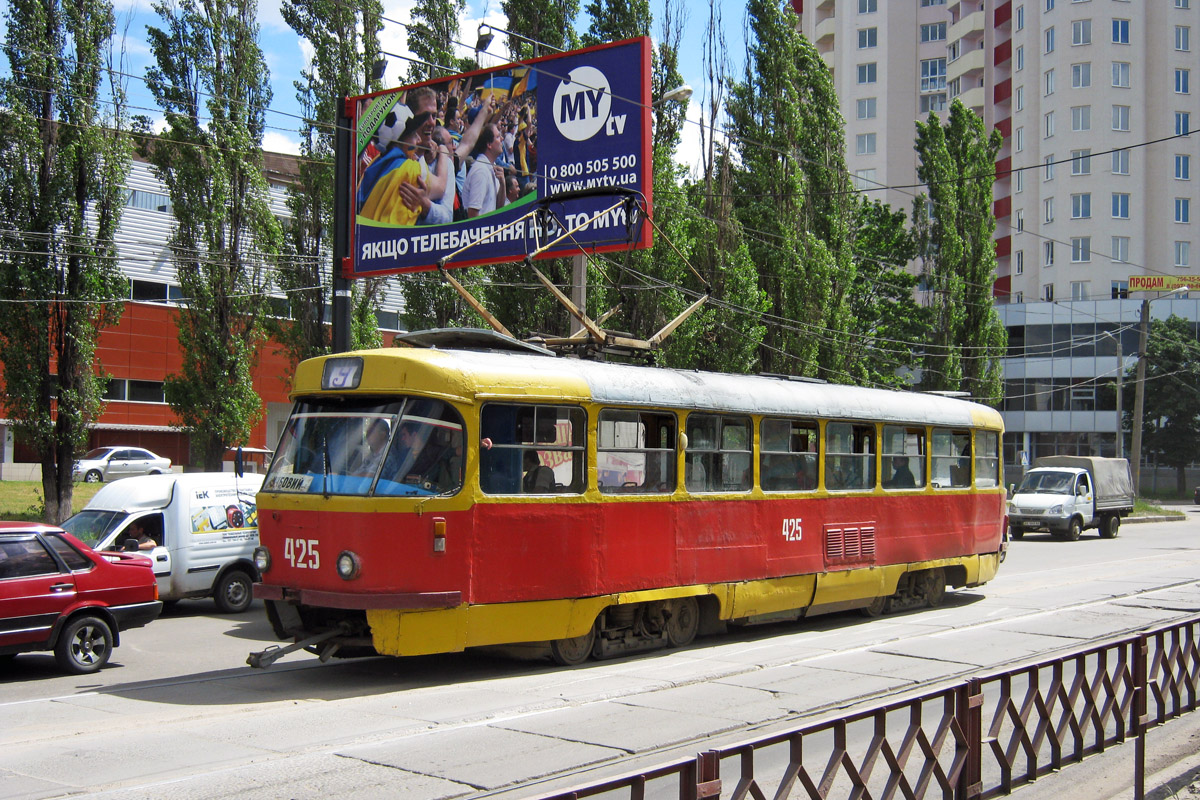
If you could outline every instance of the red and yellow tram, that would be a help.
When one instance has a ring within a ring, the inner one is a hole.
[[[870,612],[940,602],[946,587],[978,586],[994,577],[1001,559],[1005,506],[1000,464],[1001,416],[989,407],[940,396],[840,386],[778,377],[729,375],[575,360],[530,350],[397,348],[320,357],[300,364],[294,384],[295,406],[258,499],[261,545],[256,596],[265,599],[276,634],[297,644],[250,660],[260,666],[299,646],[325,656],[373,652],[400,656],[459,651],[470,647],[543,641],[563,665],[659,646],[680,646],[725,624],[785,619],[855,608]]]

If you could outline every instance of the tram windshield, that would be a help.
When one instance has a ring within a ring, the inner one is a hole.
[[[452,494],[461,489],[463,470],[463,423],[457,411],[442,401],[420,398],[393,400],[337,398],[298,402],[289,420],[264,483],[264,491],[353,495],[398,496]]]

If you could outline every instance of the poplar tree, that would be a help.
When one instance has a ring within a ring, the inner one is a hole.
[[[110,2],[98,0],[61,4],[55,0],[8,0],[4,52],[9,64],[8,75],[0,80],[0,210],[4,226],[0,241],[0,293],[7,302],[0,312],[0,355],[6,390],[1,402],[19,437],[33,448],[40,463],[46,522],[59,524],[72,513],[74,458],[87,442],[88,425],[100,414],[106,377],[96,371],[94,356],[100,329],[117,321],[129,286],[117,269],[115,235],[124,201],[124,185],[131,153],[123,95],[109,63],[115,16]],[[101,90],[107,80],[114,96],[102,99]]]
[[[154,6],[165,27],[147,29],[156,65],[147,71],[147,84],[166,117],[166,131],[148,144],[148,154],[157,174],[169,191],[176,227],[168,240],[184,297],[177,316],[182,371],[166,377],[166,399],[182,423],[207,470],[219,470],[228,447],[245,443],[264,409],[250,377],[265,336],[263,324],[268,267],[281,246],[281,231],[268,206],[261,147],[265,111],[271,99],[267,70],[258,41],[255,0],[226,3],[209,0],[179,0]]]
[[[428,65],[442,66],[454,69],[458,62],[455,53],[455,42],[460,39],[459,17],[465,9],[465,0],[417,0],[410,13],[411,23],[408,30],[408,46],[413,55],[426,63],[410,62],[408,70],[408,83],[417,83],[441,77],[442,73]]]
[[[734,85],[727,106],[738,164],[734,174],[736,196],[733,211],[746,231],[748,250],[758,269],[760,285],[776,323],[768,326],[759,357],[765,371],[795,373],[841,382],[862,377],[856,349],[848,346],[847,332],[851,324],[847,296],[855,276],[848,222],[852,203],[845,165],[843,126],[831,77],[816,51],[795,29],[793,11],[777,0],[749,0],[747,12],[751,37],[743,80]]]
[[[571,50],[579,46],[579,39],[575,29],[575,21],[579,11],[579,0],[502,0],[500,6],[508,21],[508,30],[517,36],[508,36],[507,45],[513,61],[527,60],[535,55],[535,45],[527,40],[532,40],[559,50]],[[536,50],[536,55],[550,55],[539,46]]]
[[[928,390],[966,391],[978,401],[995,404],[1002,400],[1002,362],[1008,337],[992,303],[992,287],[996,276],[995,225],[992,190],[996,156],[1003,142],[999,130],[988,134],[980,117],[955,99],[945,124],[932,112],[926,122],[917,122],[916,151],[919,159],[918,176],[929,188],[914,204],[913,225],[917,232],[924,280],[930,290],[933,324],[925,359],[922,386]]]
[[[330,331],[325,322],[325,310],[331,294],[334,161],[334,143],[339,105],[344,98],[377,90],[382,87],[372,70],[381,57],[378,35],[382,27],[382,7],[378,0],[365,0],[351,5],[336,0],[288,0],[280,10],[289,26],[312,46],[313,56],[294,83],[303,116],[300,131],[301,144],[297,180],[287,190],[291,218],[286,224],[284,246],[286,257],[281,259],[276,273],[278,288],[286,293],[290,320],[272,320],[268,326],[273,338],[281,343],[293,369],[300,361],[326,353],[330,345]],[[377,346],[380,342],[374,312],[379,305],[380,280],[356,281],[352,288],[351,341],[355,347]]]

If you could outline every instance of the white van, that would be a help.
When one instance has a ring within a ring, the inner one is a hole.
[[[258,578],[251,559],[258,540],[256,495],[262,485],[263,475],[224,473],[190,473],[132,477],[104,486],[84,508],[66,521],[64,528],[97,550],[139,549],[136,541],[130,537],[130,526],[136,522],[153,541],[153,548],[142,551],[152,559],[162,601],[212,596],[222,613],[245,612],[252,600],[251,583]]]

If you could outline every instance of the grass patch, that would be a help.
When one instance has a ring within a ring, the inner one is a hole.
[[[44,504],[41,483],[32,481],[0,481],[0,519],[16,521],[44,521]],[[82,509],[104,484],[94,484],[75,483],[72,506],[72,512]]]
[[[1182,512],[1177,510],[1165,508],[1143,499],[1139,497],[1135,499],[1133,514],[1138,516],[1145,515],[1158,515],[1181,518],[1187,516]]]

